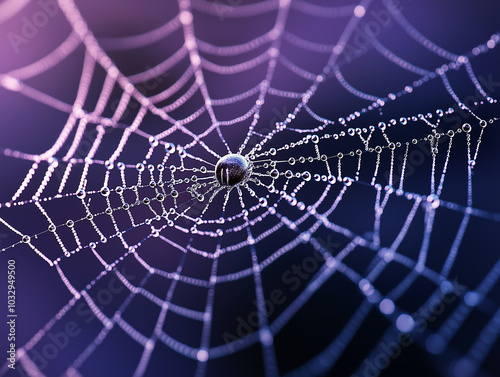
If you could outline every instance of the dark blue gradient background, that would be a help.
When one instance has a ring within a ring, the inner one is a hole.
[[[274,339],[281,374],[288,373],[319,353],[336,337],[362,300],[357,286],[337,273],[323,286]],[[411,24],[431,41],[457,54],[465,54],[500,30],[498,2],[482,0],[400,1],[400,8]],[[22,347],[72,298],[54,268],[49,267],[24,244],[0,254],[0,274],[3,278],[8,258],[17,260],[17,346]],[[68,115],[0,87],[0,147],[36,154],[50,149],[65,123]],[[76,3],[94,34],[106,46],[110,38],[139,34],[160,26],[179,12],[175,1],[81,0]],[[482,311],[473,314],[449,349],[435,357],[423,348],[424,338],[415,340],[381,375],[386,376],[455,376],[454,361],[469,348],[476,335],[499,307],[500,289],[497,283]],[[349,84],[364,92],[383,97],[404,88],[418,78],[389,62],[366,43],[366,26],[362,21],[349,42],[353,55],[342,55],[339,64]],[[24,17],[31,18],[41,7],[33,1],[18,14],[0,26],[0,73],[5,73],[40,59],[60,44],[72,30],[60,10],[50,22],[16,52],[9,41],[8,33],[20,33]],[[499,257],[500,233],[499,222],[472,218],[450,277],[471,290],[484,278]],[[143,349],[121,330],[114,330],[79,371],[89,377],[123,377],[132,375]],[[194,11],[194,24],[197,37],[213,44],[227,46],[243,42],[263,34],[274,22],[275,12],[249,18],[213,17]],[[357,128],[396,118],[445,109],[455,104],[438,78],[407,95],[350,123]],[[211,347],[223,344],[223,332],[236,332],[238,317],[247,318],[255,309],[253,279],[249,278],[217,286]],[[500,132],[496,123],[485,132],[474,176],[474,207],[500,214],[498,195],[500,184],[498,144]],[[101,323],[89,313],[88,307],[78,305],[50,330],[54,334],[63,331],[69,322],[75,322],[77,335],[41,371],[47,376],[60,376],[99,332]],[[354,374],[391,323],[374,308],[330,373],[334,377]],[[69,104],[75,99],[85,51],[83,45],[56,67],[26,83]],[[373,229],[375,191],[371,187],[355,186],[348,193],[330,219],[362,236]],[[165,60],[183,44],[183,36],[178,30],[166,39],[137,50],[108,52],[125,76],[138,73]],[[312,245],[301,245],[265,270],[262,275],[266,297],[275,289],[283,290],[286,300],[270,316],[271,323],[305,287],[309,277],[295,290],[282,278],[286,272],[312,254]],[[334,121],[366,106],[370,103],[352,96],[333,77],[320,87],[310,105],[320,115]],[[431,70],[446,62],[417,44],[390,19],[377,36],[384,45],[413,64]],[[314,18],[292,10],[286,29],[317,43],[334,44],[346,25],[346,19]],[[208,362],[207,376],[264,376],[261,349],[256,345],[230,356]],[[462,217],[461,213],[439,208],[433,232],[427,265],[438,272],[447,256]],[[465,137],[456,139],[442,199],[465,206],[467,197]],[[158,342],[145,376],[193,376],[197,365]],[[245,91],[263,79],[266,65],[241,75],[222,77],[206,73],[207,86],[213,98],[223,98]],[[32,163],[0,155],[0,204],[8,201],[20,185]],[[75,286],[81,289],[103,269],[92,256],[82,253],[62,262],[61,267]],[[47,229],[44,221],[33,204],[15,208],[0,208],[0,216],[28,235]],[[411,206],[404,198],[394,198],[383,215],[381,244],[390,244],[401,227]],[[138,252],[154,266],[167,271],[175,270],[182,254],[151,238]],[[143,298],[135,300],[123,317],[143,334],[149,334],[158,316],[158,308]],[[169,313],[164,329],[169,336],[198,348],[202,325]],[[270,96],[256,130],[270,128],[294,109],[297,101]],[[283,41],[281,52],[297,65],[318,74],[326,62],[326,55],[307,53]],[[57,224],[86,215],[75,197],[47,202],[47,209]],[[500,83],[500,53],[498,48],[471,60],[477,76]],[[437,288],[422,278],[396,304],[409,313],[415,312]],[[204,311],[207,290],[179,284],[172,301],[178,305]],[[399,252],[416,260],[422,239],[424,211],[420,210]],[[431,158],[427,157],[407,180],[406,190],[428,195]],[[246,248],[221,257],[219,275],[251,267],[250,251]],[[306,90],[309,84],[279,65],[272,87],[299,92]],[[209,260],[187,253],[184,274],[205,280],[210,276]],[[450,82],[461,99],[475,94],[475,89],[463,69],[449,73]],[[345,263],[363,275],[369,270],[375,252],[360,248]],[[289,241],[293,235],[279,233],[256,245],[261,260]],[[377,288],[385,294],[410,272],[395,265],[378,282]],[[500,376],[498,339],[477,376]],[[422,125],[393,129],[394,139],[402,142],[424,136],[429,129]],[[138,286],[147,271],[130,257],[118,266]],[[134,137],[123,158],[134,163],[147,153],[148,141]],[[233,151],[242,142],[251,120],[223,131]],[[248,101],[216,109],[220,119],[232,119],[248,110]],[[115,148],[122,130],[110,130],[97,158],[105,159]],[[105,73],[98,67],[85,108],[93,109]],[[122,286],[102,309],[109,316],[115,312],[128,293]],[[156,134],[170,125],[149,114],[140,129]],[[171,283],[165,279],[153,278],[144,287],[163,298]],[[148,95],[174,84],[184,68],[175,66]],[[97,190],[102,186],[105,168],[99,166],[91,168],[88,189]],[[126,251],[115,238],[99,249],[111,260]],[[60,254],[57,244],[48,238],[39,240],[39,248],[54,258]],[[90,296],[119,286],[112,274],[98,283]],[[324,187],[312,183],[301,199],[307,204],[316,201]],[[349,139],[332,144],[330,155],[360,147]],[[316,237],[344,247],[346,240],[321,228]],[[0,248],[19,241],[17,236],[0,226]],[[477,113],[484,118],[499,116],[499,105],[483,105]],[[180,119],[203,105],[197,97],[176,113]],[[272,140],[267,147],[278,147],[302,136],[289,133]],[[216,240],[195,237],[194,245],[213,253]],[[197,134],[207,128],[209,118],[206,114],[188,127]],[[291,124],[298,128],[310,128],[316,123],[309,117],[301,116]],[[458,299],[428,328],[433,332],[457,305]],[[218,154],[225,151],[215,134],[206,140]],[[451,117],[441,127],[454,128],[469,118]],[[168,237],[181,245],[187,243],[190,236],[172,232]],[[221,65],[235,64],[236,57],[208,57]],[[380,1],[374,1],[365,22],[383,9]],[[129,235],[137,242],[149,233],[149,229],[137,229]],[[45,336],[30,354],[33,358],[50,340]],[[189,139],[176,133],[168,140],[180,145]],[[223,242],[232,245],[242,240],[242,235],[230,235]],[[138,108],[133,109],[120,123],[129,125]],[[7,298],[3,284],[0,288],[1,313]],[[6,326],[0,326],[0,344],[4,350]],[[256,235],[274,224],[255,224]],[[221,209],[213,207],[207,215],[218,219]],[[493,98],[499,98],[500,85],[489,90]],[[236,202],[230,202],[226,216],[239,208]],[[68,187],[76,187],[78,174],[68,182]],[[110,225],[102,223],[103,232],[114,233]],[[52,184],[46,191],[54,193],[58,185]],[[18,370],[5,376],[25,376]],[[390,169],[386,159],[380,173]],[[339,1],[328,1],[332,5],[344,5]],[[333,201],[340,187],[331,193]],[[33,195],[36,183],[27,192]]]

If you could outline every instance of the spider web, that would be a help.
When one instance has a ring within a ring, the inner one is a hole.
[[[498,236],[499,209],[495,199],[494,157],[498,109],[493,87],[472,68],[476,61],[485,75],[495,70],[498,33],[453,54],[428,39],[407,21],[404,5],[388,0],[339,5],[285,0],[243,4],[184,0],[161,7],[161,26],[129,36],[100,37],[93,29],[91,7],[59,0],[60,15],[66,25],[64,39],[40,59],[6,70],[0,77],[6,96],[26,97],[40,109],[40,127],[51,131],[50,147],[38,153],[36,144],[2,145],[4,175],[22,170],[24,178],[5,184],[0,202],[1,229],[15,239],[1,250],[2,259],[18,258],[46,277],[58,277],[42,289],[57,292],[57,296],[30,308],[35,328],[17,348],[18,368],[30,376],[263,375],[267,376],[374,375],[401,371],[400,357],[428,360],[433,374],[465,376],[498,374],[500,322]],[[213,174],[216,162],[227,153],[240,153],[252,163],[249,179],[235,186],[221,186]],[[370,24],[378,25],[361,46],[356,46],[356,32]],[[400,335],[407,333],[414,343],[406,350]],[[85,331],[72,338],[67,324]],[[13,375],[4,363],[0,375]],[[38,285],[42,278],[34,276],[29,285]],[[387,24],[375,16],[390,15]]]

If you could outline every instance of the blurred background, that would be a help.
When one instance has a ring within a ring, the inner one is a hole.
[[[81,220],[75,227],[85,248],[66,259],[56,238],[47,231],[48,221],[31,200],[41,186],[50,161],[43,161],[24,191],[12,201],[34,162],[11,151],[39,155],[50,149],[59,138],[79,92],[89,90],[82,107],[87,113],[94,111],[109,73],[97,63],[86,85],[82,69],[93,57],[72,33],[72,25],[55,0],[17,2],[6,0],[0,3],[0,73],[18,78],[29,90],[18,92],[0,75],[0,217],[22,233],[32,236],[32,243],[51,260],[62,257],[59,266],[76,290],[85,289],[105,315],[111,318],[118,312],[134,331],[115,326],[75,369],[69,370],[104,328],[83,298],[61,312],[73,297],[55,268],[43,261],[19,236],[0,223],[0,264],[4,270],[9,258],[17,261],[17,348],[21,348],[56,317],[52,327],[28,346],[27,354],[36,368],[19,363],[13,372],[0,363],[0,376],[133,376],[145,348],[130,335],[135,331],[149,338],[159,318],[161,308],[143,295],[132,295],[114,271],[95,280],[105,269],[87,245],[96,241],[98,254],[109,264],[123,256],[115,268],[133,285],[141,287],[164,300],[173,279],[149,274],[146,268],[122,245],[113,222],[102,214],[108,204],[99,192],[109,173],[109,188],[121,185],[120,172],[104,165],[139,112],[140,104],[132,98],[115,124],[103,128],[102,140],[88,168],[86,191],[100,231],[108,238],[104,244],[89,223]],[[418,325],[409,334],[411,340],[392,358],[388,350],[400,336],[396,315],[385,315],[346,274],[333,273],[273,338],[280,375],[296,376],[500,376],[498,328],[500,291],[499,270],[499,129],[496,121],[485,128],[473,173],[472,207],[486,212],[470,219],[446,280],[441,272],[457,237],[467,203],[467,143],[464,133],[454,137],[441,201],[457,204],[455,209],[439,207],[433,222],[425,274],[416,274],[413,264],[389,262],[372,284],[383,295],[392,295],[406,278],[409,284],[394,301],[400,313],[412,314]],[[368,128],[395,119],[397,124],[386,131],[390,139],[404,144],[396,150],[394,169],[401,171],[406,142],[425,137],[431,129],[417,114],[448,112],[439,123],[444,133],[470,123],[473,149],[481,132],[476,118],[459,108],[440,79],[403,70],[375,47],[378,41],[397,56],[429,72],[450,62],[414,40],[379,0],[371,2],[353,30],[336,64],[349,86],[375,97],[396,97],[381,106],[352,94],[332,73],[327,75],[307,105],[318,115],[334,122],[321,131],[307,131],[322,124],[302,110],[288,127],[300,131],[282,131],[263,146],[265,151],[301,140],[305,134],[346,133],[348,127]],[[94,37],[118,69],[143,96],[152,98],[172,87],[171,94],[156,104],[198,136],[212,125],[190,64],[177,4],[173,1],[78,1],[74,2]],[[268,71],[267,59],[251,68],[228,74],[221,66],[244,66],[265,55],[270,43],[237,54],[226,48],[265,36],[275,25],[279,4],[273,1],[192,1],[193,24],[200,51],[205,84],[212,99],[224,99],[257,88],[243,99],[213,106],[218,120],[229,124],[220,129],[232,152],[243,143],[253,117],[230,122],[248,112],[257,101],[259,85]],[[162,230],[164,239],[151,237],[151,226],[131,226],[127,212],[116,211],[116,224],[130,245],[138,244],[137,254],[152,267],[171,273],[182,265],[182,276],[208,282],[215,259],[177,248],[192,248],[212,254],[220,247],[235,247],[218,259],[217,276],[236,274],[253,266],[246,228],[225,232],[242,223],[242,218],[219,225],[214,221],[242,213],[237,194],[233,191],[223,212],[223,194],[218,195],[203,217],[211,222],[200,226],[200,230],[224,232],[220,238],[189,232],[193,223],[181,217],[175,227]],[[499,48],[474,49],[500,30],[498,3],[489,1],[444,0],[439,2],[400,0],[393,3],[417,32],[453,54],[468,56],[483,90],[495,100],[500,95]],[[344,34],[357,2],[292,1],[279,49],[280,55],[269,86],[277,90],[303,94],[328,62],[332,48]],[[206,376],[266,376],[258,332],[255,284],[252,273],[215,286],[209,350],[250,335],[258,341],[206,362]],[[79,161],[65,177],[75,127],[54,157],[59,161],[40,198],[68,251],[78,247],[66,221],[82,219],[87,213],[75,194],[85,169],[83,162],[98,137],[99,122],[90,122],[72,152]],[[358,246],[343,261],[354,273],[366,278],[382,260],[373,242],[376,192],[370,184],[376,163],[374,153],[364,156],[359,183],[352,184],[328,219],[369,241],[366,247]],[[262,284],[270,325],[288,309],[325,263],[310,242],[303,242],[262,270]],[[151,146],[147,138],[172,128],[172,122],[148,112],[120,155],[129,187],[137,182],[136,162],[158,165],[166,155],[160,146],[146,159]],[[281,221],[275,216],[260,217],[266,210],[257,209],[249,214],[253,236],[272,232],[254,245],[260,262],[312,227],[312,218],[302,223],[296,233],[285,227],[273,228]],[[143,375],[147,376],[195,376],[199,363],[158,340]],[[427,140],[410,145],[404,189],[410,193],[429,196],[433,161]],[[489,103],[475,86],[463,66],[446,73],[456,95],[482,119],[498,118],[498,103]],[[389,247],[399,233],[415,201],[392,194],[380,220],[380,247]],[[293,112],[301,97],[267,94],[255,131],[266,135]],[[165,335],[198,350],[204,322],[168,310],[163,327]],[[172,305],[199,313],[205,312],[208,288],[179,280],[170,301]],[[426,211],[420,207],[397,253],[415,263],[423,242]],[[312,235],[335,257],[352,239],[321,226]],[[248,184],[282,215],[296,222],[306,211],[279,201],[280,195]],[[364,148],[358,138],[323,139],[319,146],[330,157]],[[307,206],[316,203],[325,191],[326,183],[312,180],[296,196]],[[125,91],[116,83],[111,89],[101,116],[112,119]],[[463,307],[467,293],[472,292],[488,277],[489,288],[478,304]],[[276,162],[313,154],[310,145],[279,151]],[[389,185],[390,152],[383,150],[377,183]],[[218,134],[214,131],[202,140],[219,156],[228,153]],[[160,141],[182,147],[194,139],[179,129]],[[328,210],[345,185],[338,183],[331,187],[318,211]],[[432,337],[458,317],[452,338],[444,344]],[[214,166],[218,159],[197,144],[188,152]],[[449,141],[443,140],[436,161],[436,178],[441,177]],[[313,360],[336,339],[340,348],[322,364]],[[355,177],[357,157],[343,159],[343,175]],[[492,335],[487,347],[470,349],[484,330]],[[146,205],[133,210],[140,222],[152,214]],[[243,197],[248,207],[259,204],[246,190]],[[310,173],[325,174],[323,165],[311,164]],[[180,167],[179,157],[173,154],[165,164]],[[191,201],[181,184],[179,203]],[[244,152],[248,154],[261,137],[252,138]],[[199,169],[200,161],[188,157],[186,165]],[[138,191],[141,198],[155,193],[145,186]],[[6,326],[0,328],[0,344],[6,344]],[[357,327],[349,325],[362,311],[366,310]],[[7,302],[5,289],[0,290],[0,302]],[[384,143],[377,129],[372,140]],[[299,75],[290,68],[297,66],[307,73]],[[36,68],[21,69],[45,58]],[[291,166],[281,163],[277,167],[282,173]],[[416,117],[403,126],[398,119]],[[117,195],[109,198],[117,206],[121,205]],[[303,365],[310,365],[298,374],[291,374]],[[126,195],[133,202],[134,195],[129,189]],[[176,177],[190,178],[189,171]]]

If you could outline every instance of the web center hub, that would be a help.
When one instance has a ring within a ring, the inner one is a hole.
[[[251,164],[245,157],[238,154],[227,154],[219,159],[216,165],[215,170],[215,174],[216,178],[221,185],[228,186],[232,186],[240,183],[246,180],[250,176],[251,168]]]

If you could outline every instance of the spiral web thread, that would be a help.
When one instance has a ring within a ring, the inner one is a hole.
[[[434,44],[413,28],[390,0],[382,1],[400,27],[416,42],[449,62],[430,72],[402,59],[374,38],[370,45],[391,63],[420,77],[400,91],[382,98],[357,90],[344,79],[338,61],[353,32],[371,5],[371,0],[339,7],[316,6],[302,1],[279,0],[235,7],[224,13],[225,17],[247,17],[275,12],[275,26],[254,40],[237,46],[218,47],[195,37],[192,10],[217,16],[217,9],[208,2],[181,0],[177,16],[159,28],[138,36],[96,40],[73,1],[59,0],[59,5],[73,30],[66,40],[43,59],[0,76],[2,88],[18,93],[67,114],[67,120],[54,145],[40,156],[3,148],[6,157],[31,161],[32,165],[15,194],[0,206],[6,208],[35,206],[45,219],[44,230],[30,236],[0,217],[2,225],[19,236],[19,241],[1,250],[4,254],[24,243],[56,272],[73,297],[16,355],[30,376],[43,376],[27,353],[78,303],[84,300],[102,324],[102,330],[68,367],[65,375],[80,376],[79,370],[114,328],[120,328],[143,349],[133,376],[144,376],[152,353],[159,342],[197,363],[196,376],[204,376],[210,361],[261,343],[266,376],[279,376],[273,338],[333,274],[342,274],[358,286],[364,301],[338,335],[325,350],[288,376],[320,375],[333,366],[354,337],[372,308],[378,308],[392,324],[368,357],[375,358],[379,345],[403,328],[412,328],[412,318],[394,302],[406,293],[416,278],[423,277],[434,284],[436,290],[424,306],[451,287],[450,273],[470,218],[477,217],[499,222],[500,215],[472,207],[472,176],[483,136],[498,118],[483,119],[459,99],[446,75],[449,70],[465,70],[477,91],[484,97],[480,107],[496,103],[481,86],[472,69],[471,59],[496,47],[499,40],[498,34],[463,55],[456,55]],[[487,296],[500,276],[500,259],[475,289],[464,292],[456,309],[425,342],[429,350],[446,347],[474,309],[481,310],[481,300],[487,300],[494,311],[485,312],[489,319],[459,362],[474,375],[500,335],[500,304]],[[326,261],[304,289],[271,324],[266,317],[262,272],[282,256],[299,248],[309,243]],[[227,344],[210,347],[214,294],[219,284],[228,284],[246,277],[253,277],[259,317],[259,331]],[[470,114],[473,121],[454,131],[439,130],[442,117],[455,112],[451,109],[393,119],[365,128],[349,128],[349,122],[380,109],[432,80],[439,80],[460,109]],[[75,102],[70,105],[23,82],[60,64],[83,43],[86,52]],[[184,34],[184,45],[174,54],[153,68],[125,77],[105,52],[143,47],[163,39],[179,30]],[[366,185],[376,191],[375,218],[371,240],[335,223],[333,213],[351,186]],[[324,82],[335,79],[351,94],[371,104],[337,121],[324,118],[307,105]],[[331,46],[305,40],[285,28],[289,12],[348,20],[339,38]],[[440,272],[425,266],[436,211],[444,207],[463,219]],[[456,138],[466,138],[468,200],[466,206],[441,199],[451,154]],[[236,75],[258,66],[266,66],[265,77],[252,88],[231,98],[212,99],[204,77],[206,71],[220,75]],[[408,155],[418,143],[430,144],[432,167],[429,193],[420,194],[405,191],[404,178]],[[221,186],[214,177],[214,163],[226,153],[240,153],[252,161],[252,171],[247,182],[232,188]],[[130,293],[111,317],[103,313],[89,295],[94,285],[112,270]],[[142,334],[121,317],[132,299],[140,294],[161,308],[153,334]],[[412,206],[391,245],[381,246],[379,234],[385,207],[394,195],[408,201]],[[64,261],[79,253],[92,253],[102,266],[101,272],[82,288],[76,288],[64,270]],[[199,347],[191,347],[163,332],[168,311],[202,323]],[[140,255],[152,237],[162,241],[168,247],[184,255],[175,271],[165,271],[148,264]],[[270,132],[259,133],[259,114],[268,97],[296,100],[296,108]],[[311,73],[301,68],[279,52],[282,42],[325,55],[328,61],[320,74]],[[170,302],[178,281],[207,289],[205,311],[192,310]],[[184,73],[170,88],[147,98],[136,87],[180,64],[186,57],[190,62]],[[419,210],[425,211],[423,241],[416,261],[397,251]],[[86,215],[56,224],[46,204],[70,197],[78,200]],[[253,267],[218,276],[218,261],[224,254],[248,248]],[[385,296],[372,284],[391,262],[408,268],[407,276]],[[277,89],[271,83],[278,66],[309,82],[309,89],[300,93]],[[183,275],[185,256],[191,252],[211,261],[211,277],[206,280]],[[373,250],[374,262],[368,276],[362,276],[342,261],[361,247]],[[294,237],[265,258],[258,258],[259,242],[283,228]],[[390,129],[412,124],[424,124],[429,128],[426,137],[400,141],[389,139]],[[350,239],[345,247],[334,256],[315,235],[320,227]],[[148,273],[136,287],[117,268],[126,258],[135,258]],[[97,65],[107,72],[94,110],[83,108]],[[227,121],[216,118],[217,108],[231,105],[249,98],[256,98],[248,112]],[[129,162],[119,160],[134,135],[147,141],[147,149],[142,160]],[[142,287],[153,274],[172,281],[166,297],[161,299]],[[254,52],[265,45],[265,51],[237,65],[224,66],[211,62],[207,56],[234,56]],[[171,112],[189,103],[194,94],[201,94],[204,104],[184,119],[173,119]],[[118,145],[105,161],[93,158],[98,150],[106,149],[108,128],[121,132]],[[160,118],[169,125],[155,135],[141,130],[141,124],[148,113]],[[97,132],[86,157],[74,157],[85,131],[93,126]],[[119,258],[108,261],[101,250],[110,239],[118,239],[124,248]],[[296,198],[314,182],[324,186],[316,202],[304,203]],[[348,138],[360,144],[358,149],[332,153],[331,142]],[[236,145],[222,136],[226,126],[245,129],[245,137]],[[218,238],[216,250],[201,250],[190,243],[195,237]],[[135,99],[140,105],[131,124],[124,125],[119,122],[127,108]],[[151,229],[147,237],[134,244],[127,242],[127,233],[137,228]],[[116,87],[122,92],[112,117],[102,116]],[[53,236],[59,245],[58,255],[53,257],[38,240]],[[169,238],[169,228],[191,235],[190,242],[182,246]],[[203,115],[210,117],[210,126],[200,134],[190,125]],[[89,176],[104,173],[102,188],[86,187]],[[191,141],[180,146],[168,141],[175,132],[185,134]],[[281,214],[278,205],[291,207],[300,214],[294,221]],[[77,188],[66,186],[77,167],[83,168]],[[275,225],[258,234],[253,225],[270,218]],[[379,183],[381,166],[390,166],[389,185]],[[224,148],[211,148],[205,137],[216,133]],[[158,105],[192,82],[180,98],[165,106]],[[278,146],[275,140],[284,133],[295,135],[295,141]],[[241,242],[225,245],[222,234],[237,233]],[[306,113],[312,128],[295,125],[295,118]],[[26,189],[32,186],[36,176],[43,177],[33,196],[26,197]],[[149,208],[149,218],[136,218],[133,207]],[[51,188],[56,168],[64,172],[55,192]],[[97,220],[110,219],[114,231],[104,230]],[[402,171],[396,171],[395,155],[404,154]],[[78,233],[83,223],[92,226],[92,235]],[[241,208],[232,216],[224,216],[228,206]],[[164,160],[155,165],[153,156],[161,150]],[[129,218],[127,227],[115,219],[120,214]],[[190,215],[190,208],[201,202],[196,218]],[[88,199],[104,197],[100,209]],[[215,205],[221,217],[207,217]],[[371,179],[363,180],[361,171],[370,171]],[[345,167],[345,161],[354,162],[352,171]],[[109,183],[115,178],[121,183],[115,187]],[[198,150],[213,158],[199,157]],[[330,194],[339,186],[338,195]],[[61,234],[70,231],[71,238]]]

